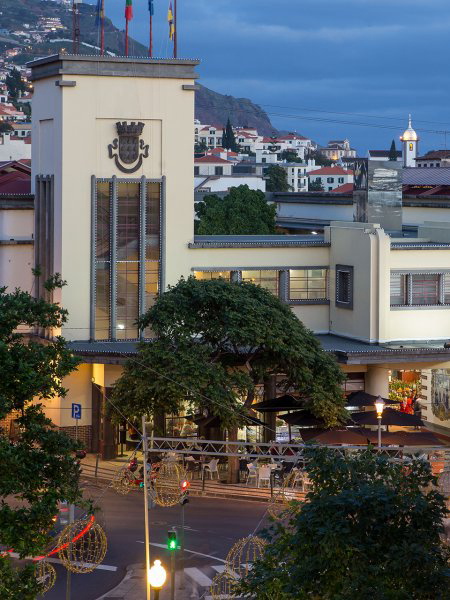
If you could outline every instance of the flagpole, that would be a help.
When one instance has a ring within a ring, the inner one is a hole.
[[[150,12],[150,32],[149,51],[149,57],[152,58],[153,54],[153,38],[152,25],[153,17],[151,11]]]
[[[126,29],[125,46],[125,56],[128,57],[128,20],[126,17]]]
[[[174,58],[177,58],[177,32],[178,34],[177,25],[177,0],[174,0]]]
[[[101,24],[101,54],[103,57],[104,53],[104,0],[102,0],[102,5]]]

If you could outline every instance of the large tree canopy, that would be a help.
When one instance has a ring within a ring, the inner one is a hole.
[[[273,164],[268,167],[266,174],[266,188],[268,192],[286,192],[291,191],[291,187],[288,182],[287,171],[283,167],[279,165]]]
[[[261,287],[248,283],[231,283],[222,279],[201,281],[191,277],[180,282],[160,297],[139,323],[142,328],[151,327],[157,337],[157,342],[141,343],[137,360],[130,360],[115,387],[114,396],[126,415],[157,414],[158,410],[176,411],[186,399],[198,409],[208,408],[212,414],[219,414],[224,422],[234,424],[241,416],[236,411],[243,399],[251,405],[255,385],[272,375],[282,376],[281,386],[285,389],[295,389],[304,397],[306,406],[330,425],[334,425],[345,417],[344,398],[340,385],[343,380],[342,372],[334,359],[323,351],[314,336],[279,299]]]
[[[357,455],[344,456],[330,449],[311,448],[306,452],[308,473],[313,485],[313,491],[308,494],[308,502],[302,505],[292,506],[285,519],[276,524],[265,534],[269,542],[262,560],[256,562],[243,583],[243,593],[256,600],[349,600],[367,598],[373,600],[443,600],[449,598],[449,570],[450,550],[440,537],[444,532],[443,519],[447,512],[444,499],[432,486],[435,481],[427,462],[415,459],[407,465],[391,462],[388,457],[376,454],[370,449]]]
[[[77,361],[67,349],[64,340],[60,337],[53,341],[33,341],[31,334],[19,333],[25,329],[32,333],[35,328],[59,328],[67,319],[67,312],[59,306],[43,299],[35,299],[29,293],[18,290],[8,294],[6,288],[0,288],[0,420],[11,414],[17,418],[18,436],[9,440],[8,431],[0,431],[0,546],[15,549],[21,557],[43,554],[50,540],[49,532],[60,501],[76,502],[82,497],[79,488],[79,468],[74,461],[74,452],[79,446],[64,434],[54,429],[50,420],[45,417],[40,404],[32,404],[33,400],[43,400],[56,396],[62,397],[67,393],[60,380],[76,368]],[[0,598],[11,600],[34,600],[39,590],[34,574],[34,566],[30,565],[22,569],[16,569],[10,559],[0,554]],[[56,275],[45,284],[48,291],[63,284]]]
[[[275,205],[267,203],[263,192],[251,190],[246,184],[230,189],[229,194],[222,199],[216,195],[207,195],[203,201],[196,203],[196,213],[199,220],[195,223],[196,233],[200,235],[258,235],[273,234],[275,230],[275,220],[276,210]]]

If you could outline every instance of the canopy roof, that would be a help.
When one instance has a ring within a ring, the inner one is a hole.
[[[408,426],[425,426],[422,420],[416,416],[401,412],[392,408],[388,407],[384,409],[381,421],[381,425]],[[375,410],[372,411],[351,413],[351,419],[356,423],[362,425],[377,425],[378,423],[377,413]]]
[[[297,410],[302,408],[302,401],[289,394],[285,394],[285,395],[271,399],[260,402],[251,406],[252,409],[261,412],[280,412],[290,410]]]
[[[378,397],[374,395],[361,391],[356,391],[348,395],[347,400],[347,406],[354,406],[363,407],[374,406],[375,402]],[[395,400],[392,400],[383,398],[384,403],[387,405],[396,405],[400,403]]]

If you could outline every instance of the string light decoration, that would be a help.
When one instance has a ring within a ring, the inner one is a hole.
[[[162,463],[153,481],[150,489],[154,502],[158,505],[164,507],[169,507],[176,506],[180,501],[184,492],[182,489],[182,482],[186,480],[186,471],[183,466],[172,461]]]
[[[58,539],[59,553],[59,557],[66,568],[75,573],[88,573],[93,571],[104,559],[107,548],[107,540],[106,535],[103,529],[99,524],[94,522],[94,517],[90,516],[79,520],[69,525],[63,530]]]
[[[299,500],[295,489],[297,472],[292,470],[284,480],[283,484],[279,491],[270,502],[268,509],[268,513],[273,519],[278,520],[289,516],[298,509],[290,503],[294,500]]]
[[[236,579],[229,573],[226,570],[221,573],[217,575],[213,578],[211,587],[210,588],[210,593],[212,600],[236,599],[237,597],[235,594],[236,583]]]
[[[254,562],[263,556],[266,544],[264,540],[256,536],[251,535],[236,542],[230,550],[226,558],[226,567],[225,572],[227,572],[229,577],[234,578],[242,578],[247,576]]]
[[[44,560],[38,560],[35,565],[35,576],[37,581],[40,586],[40,595],[43,595],[49,591],[54,585],[56,581],[56,571],[52,565],[48,561]]]
[[[119,469],[116,475],[111,484],[112,488],[117,492],[122,495],[126,495],[135,487],[136,483],[136,478],[127,465]]]

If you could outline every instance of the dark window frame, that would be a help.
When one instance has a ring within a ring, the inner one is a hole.
[[[337,264],[335,268],[336,281],[335,298],[335,303],[336,307],[353,310],[354,282],[354,266]],[[342,280],[347,279],[347,284]]]

